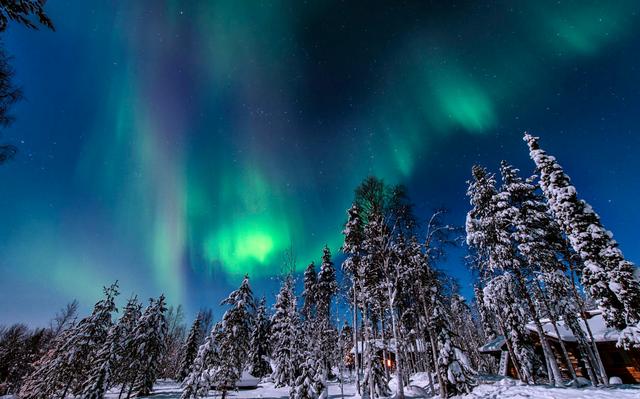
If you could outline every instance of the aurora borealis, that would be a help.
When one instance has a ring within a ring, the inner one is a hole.
[[[14,108],[15,124],[3,132],[2,140],[18,145],[20,153],[15,160],[0,167],[4,190],[0,200],[0,304],[0,320],[46,322],[56,308],[76,297],[87,307],[99,296],[101,286],[120,279],[123,293],[138,292],[142,298],[165,292],[171,303],[183,303],[191,314],[202,306],[214,307],[245,272],[250,274],[257,294],[271,294],[286,249],[293,248],[300,269],[319,257],[325,242],[336,254],[341,242],[340,231],[356,185],[367,175],[376,175],[391,183],[406,183],[421,220],[435,207],[447,206],[452,223],[463,224],[468,205],[464,194],[472,163],[480,162],[494,169],[503,157],[529,173],[534,169],[520,136],[525,129],[542,137],[545,148],[559,158],[585,199],[592,203],[631,261],[640,262],[636,227],[640,222],[637,206],[640,85],[637,55],[640,50],[639,4],[633,1],[601,2],[417,2],[157,1],[98,2],[50,0],[45,8],[56,25],[56,33],[11,27],[3,39],[27,99]],[[465,284],[467,273],[456,254],[444,265]]]

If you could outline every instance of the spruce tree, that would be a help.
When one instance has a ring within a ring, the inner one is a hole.
[[[602,310],[604,318],[608,326],[623,330],[618,344],[626,348],[640,346],[640,283],[634,276],[635,266],[625,259],[611,233],[604,228],[599,217],[585,201],[578,198],[576,190],[569,177],[555,159],[539,147],[538,138],[525,133],[524,139],[528,144],[531,158],[534,162],[540,174],[540,185],[544,194],[548,198],[549,207],[575,251],[581,258],[584,265],[581,271],[581,283]]]
[[[89,371],[89,375],[85,382],[81,397],[84,399],[103,399],[107,391],[111,385],[111,375],[117,360],[117,353],[118,345],[121,339],[121,326],[118,324],[112,326],[109,330],[106,340],[95,357]]]
[[[269,342],[270,334],[270,326],[269,321],[266,315],[266,299],[263,297],[260,302],[257,310],[254,324],[250,339],[250,352],[249,356],[250,374],[261,379],[268,375],[272,372],[268,359],[270,352]]]
[[[132,383],[128,393],[127,398],[135,391],[137,396],[147,396],[152,392],[154,384],[158,376],[160,359],[164,352],[165,337],[167,332],[165,297],[162,295],[157,299],[151,299],[149,305],[145,310],[133,332],[133,339],[135,350],[135,367],[137,374]]]
[[[388,385],[389,382],[383,369],[382,359],[372,350],[367,350],[366,355],[365,364],[368,365],[363,380],[363,388],[362,386],[363,397],[369,397],[370,394],[372,398],[381,397],[387,397],[391,395],[391,391]]]
[[[211,387],[214,386],[213,371],[217,369],[220,359],[218,348],[218,344],[222,330],[221,323],[217,323],[212,329],[198,349],[198,353],[194,361],[189,374],[183,383],[184,388],[180,399],[194,399],[207,396]]]
[[[526,269],[527,265],[519,255],[517,244],[517,237],[519,237],[520,207],[519,191],[509,186],[509,180],[505,178],[503,186],[499,192],[495,188],[495,181],[492,176],[487,173],[485,169],[475,165],[472,170],[474,182],[470,183],[468,193],[473,207],[467,217],[467,241],[476,248],[479,255],[477,263],[486,279],[493,274],[508,272],[512,274],[516,285],[518,297],[523,299],[524,309],[535,325],[549,370],[549,381],[559,387],[562,383],[562,378],[558,364],[540,321],[542,315],[533,297],[536,294],[527,288],[526,279]]]
[[[336,273],[329,248],[325,245],[323,251],[322,262],[318,276],[316,290],[317,314],[316,320],[317,348],[317,353],[316,357],[323,377],[322,381],[325,385],[334,362],[337,343],[337,331],[331,320],[331,314],[330,310],[333,297],[337,291]]]
[[[352,331],[353,335],[352,339],[354,346],[358,345],[358,285],[359,277],[358,272],[360,268],[360,255],[362,251],[363,233],[363,224],[359,216],[360,211],[355,201],[347,212],[347,221],[342,232],[344,236],[344,242],[342,248],[343,253],[347,256],[342,265],[342,269],[345,274],[350,276],[352,284],[351,289],[352,323],[353,327]],[[356,386],[359,394],[360,392],[360,358],[356,355],[354,359],[354,368],[356,372]]]
[[[97,302],[91,315],[83,319],[74,327],[67,330],[61,334],[47,354],[39,361],[33,373],[27,377],[20,391],[20,398],[37,398],[61,396],[63,397],[70,393],[77,395],[81,393],[83,382],[99,350],[106,339],[109,330],[112,324],[111,315],[116,310],[115,303],[115,297],[119,294],[117,282],[108,287],[104,287],[104,299]]]
[[[476,300],[476,305],[478,313],[484,332],[485,338],[490,341],[494,340],[497,335],[494,328],[492,321],[488,313],[484,304],[484,297],[482,288],[476,284],[474,287],[474,292]]]
[[[318,367],[318,363],[314,359],[312,354],[308,353],[306,360],[300,365],[300,371],[290,389],[290,399],[313,399],[326,398],[326,395],[323,396],[326,387],[322,381],[322,374],[321,367]]]
[[[475,372],[471,367],[466,357],[459,348],[454,345],[452,338],[453,333],[447,319],[445,307],[442,302],[438,301],[434,309],[435,313],[433,317],[435,327],[438,332],[437,336],[438,354],[437,359],[442,375],[441,380],[446,382],[448,395],[467,394],[471,392],[472,387],[476,385],[474,376]]]
[[[189,374],[193,363],[198,352],[198,344],[200,340],[201,328],[201,314],[199,313],[193,323],[186,341],[182,350],[182,355],[176,380],[181,383]]]
[[[220,361],[218,366],[214,373],[214,380],[224,399],[228,390],[234,388],[246,365],[249,353],[250,336],[255,310],[255,304],[247,275],[245,275],[240,287],[229,295],[221,304],[231,306],[224,314],[221,325],[220,339],[218,344]]]
[[[114,385],[121,385],[120,398],[123,394],[134,380],[137,374],[136,363],[136,345],[134,332],[142,314],[141,310],[142,306],[136,296],[132,296],[124,307],[122,315],[118,323],[121,327],[120,337],[120,341],[117,348],[116,363],[112,371],[112,380]]]
[[[296,298],[293,289],[293,280],[291,276],[287,276],[284,280],[275,302],[274,307],[275,312],[271,320],[271,340],[274,371],[272,377],[276,387],[281,387],[287,385],[293,385],[298,375],[302,359],[301,349],[298,345],[300,332],[300,319],[296,307]]]
[[[316,305],[316,296],[318,288],[317,285],[318,281],[314,262],[311,262],[305,270],[303,278],[303,291],[302,295],[303,301],[303,305],[301,311],[305,321],[309,321],[315,317]]]
[[[484,307],[497,317],[498,323],[507,341],[507,345],[521,380],[528,383],[535,383],[538,374],[540,363],[535,354],[533,346],[528,336],[525,326],[528,321],[519,296],[513,276],[508,272],[497,276],[488,281],[483,289]]]

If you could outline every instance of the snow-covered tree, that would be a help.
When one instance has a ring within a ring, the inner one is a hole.
[[[127,302],[123,310],[122,315],[118,323],[120,327],[120,341],[117,347],[116,352],[115,366],[111,369],[111,378],[113,385],[121,385],[120,398],[137,376],[136,361],[136,357],[137,353],[134,332],[142,314],[141,310],[142,306],[137,297],[133,296]]]
[[[350,276],[351,280],[351,294],[352,318],[352,342],[357,346],[358,338],[358,281],[359,277],[358,274],[363,237],[363,224],[359,216],[360,212],[356,202],[347,210],[347,221],[342,232],[344,236],[344,242],[342,248],[343,253],[347,256],[342,265],[342,269],[345,275]],[[356,384],[358,391],[360,388],[360,381],[359,376],[360,364],[358,356],[354,356],[354,367],[356,371]]]
[[[149,305],[145,310],[135,328],[133,332],[133,341],[135,349],[135,366],[137,374],[132,383],[127,398],[132,392],[136,392],[137,396],[147,396],[151,393],[159,371],[158,367],[164,351],[165,338],[167,331],[165,298],[163,294],[157,299],[151,299]]]
[[[303,291],[302,295],[303,301],[303,305],[301,311],[302,315],[306,321],[308,321],[315,317],[316,306],[317,278],[315,266],[314,262],[311,262],[305,270],[303,278]]]
[[[212,329],[198,349],[197,355],[194,361],[188,376],[184,381],[183,385],[184,387],[181,399],[194,399],[207,396],[211,387],[214,386],[214,374],[219,364],[220,358],[217,343],[221,334],[221,323],[217,323]]]
[[[337,330],[333,324],[331,318],[331,304],[334,296],[337,291],[336,273],[329,248],[326,245],[323,249],[322,263],[318,275],[316,290],[317,315],[315,322],[315,328],[317,347],[316,358],[323,377],[323,384],[326,385],[327,378],[336,359],[337,335]]]
[[[268,359],[270,352],[269,342],[270,334],[270,324],[266,314],[266,300],[263,296],[257,308],[256,315],[250,339],[250,351],[249,356],[250,374],[258,378],[263,378],[272,372]]]
[[[297,311],[296,298],[293,287],[293,277],[287,276],[284,280],[275,302],[274,307],[275,311],[271,320],[271,335],[272,357],[274,369],[272,377],[276,387],[281,387],[287,385],[293,385],[299,373],[300,366],[303,361],[302,349],[299,345],[299,339],[301,322]]]
[[[640,283],[634,276],[635,266],[625,259],[611,233],[604,228],[599,217],[585,201],[578,198],[576,190],[568,176],[554,158],[539,147],[538,138],[525,133],[524,139],[528,144],[531,158],[535,163],[540,175],[540,185],[549,202],[549,207],[572,246],[583,262],[581,277],[582,284],[601,309],[605,320],[609,326],[623,330],[619,344],[626,348],[640,345]]]
[[[330,319],[330,308],[333,297],[337,291],[336,273],[329,248],[326,245],[323,249],[322,263],[318,274],[316,294],[317,309],[319,318]]]
[[[33,368],[32,364],[40,358],[46,351],[50,341],[53,337],[52,330],[41,328],[30,330],[25,324],[19,323],[5,328],[0,325],[0,379],[3,393],[8,394],[16,394],[19,390],[24,378],[32,372]]]
[[[115,298],[118,294],[118,287],[116,283],[104,289],[105,298],[96,303],[91,315],[83,319],[74,327],[64,331],[58,338],[50,350],[37,363],[35,370],[26,379],[20,390],[19,397],[24,398],[64,397],[67,393],[80,394],[84,380],[99,350],[106,339],[109,330],[112,324],[111,315],[116,310],[115,303]]]
[[[368,350],[365,352],[366,356],[364,362],[367,366],[362,385],[363,398],[380,397],[387,397],[391,395],[391,392],[389,388],[389,383],[384,370],[382,360],[373,350]]]
[[[224,399],[228,390],[234,388],[246,365],[249,354],[250,335],[252,330],[255,311],[255,303],[249,283],[249,279],[246,274],[240,286],[228,296],[221,304],[231,306],[224,314],[220,328],[218,347],[220,361],[213,374],[216,387],[221,391]]]
[[[497,316],[498,323],[506,340],[509,351],[522,381],[535,384],[536,377],[539,372],[539,363],[525,329],[527,321],[527,316],[519,296],[513,276],[508,272],[493,278],[486,283],[483,291],[484,305],[488,311]]]
[[[121,335],[122,329],[120,324],[115,324],[109,330],[106,340],[102,345],[92,363],[88,377],[85,382],[81,397],[84,399],[102,399],[111,385],[111,375],[115,365],[117,364],[118,346],[121,340]]]
[[[326,399],[326,387],[323,381],[321,368],[314,359],[311,353],[309,353],[307,358],[300,366],[300,371],[294,382],[290,390],[290,399]]]
[[[492,323],[492,319],[486,310],[484,303],[484,297],[482,288],[476,284],[474,287],[474,292],[476,300],[476,305],[478,313],[484,332],[485,338],[490,341],[495,339],[497,335],[494,328],[494,324]]]
[[[472,368],[462,350],[454,345],[452,338],[453,333],[447,319],[445,305],[438,300],[434,310],[433,320],[435,328],[438,331],[437,336],[437,342],[438,350],[437,359],[442,376],[441,380],[446,382],[447,387],[446,391],[448,395],[467,394],[471,392],[472,387],[476,385],[474,376],[475,372]]]
[[[529,266],[522,257],[517,245],[521,235],[530,232],[521,229],[522,219],[527,217],[523,213],[521,197],[522,193],[522,182],[512,181],[511,176],[503,176],[503,185],[500,191],[496,191],[494,178],[482,167],[474,166],[472,170],[474,181],[470,183],[468,191],[472,207],[467,216],[467,242],[476,249],[478,256],[475,263],[481,270],[482,276],[486,279],[495,274],[509,272],[513,277],[518,296],[526,307],[524,309],[535,325],[549,370],[548,374],[550,382],[558,386],[562,384],[562,377],[558,364],[540,320],[542,316],[534,298],[536,291],[527,289],[526,274]]]
[[[183,346],[181,359],[177,376],[176,374],[176,381],[181,382],[189,375],[193,363],[198,352],[201,330],[201,314],[199,313],[193,323],[186,341]]]

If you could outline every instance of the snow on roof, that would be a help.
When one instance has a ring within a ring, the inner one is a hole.
[[[587,311],[588,320],[587,321],[590,329],[596,342],[617,342],[620,335],[620,331],[613,328],[607,327],[600,310]],[[566,342],[576,342],[576,339],[569,329],[565,325],[563,320],[559,320],[557,323],[558,330],[560,334],[560,339]],[[541,319],[544,332],[547,336],[558,339],[558,337],[554,328],[549,319]],[[526,327],[529,331],[536,332],[536,325],[532,322],[528,322]],[[584,321],[580,318],[578,318],[581,327],[587,336],[588,336]]]
[[[498,336],[493,340],[478,348],[478,351],[482,353],[496,352],[500,352],[506,341],[505,340],[504,336],[499,335],[501,336]]]
[[[356,347],[352,348],[350,351],[351,354],[355,354],[357,349],[358,354],[362,353],[365,347],[367,342],[365,341],[358,340]],[[395,339],[391,338],[391,339],[386,340],[386,349],[390,352],[396,353],[396,346]],[[376,339],[371,341],[372,343],[377,349],[382,350],[384,346],[382,339]],[[424,343],[422,339],[416,339],[416,345],[418,348],[418,352],[425,352],[425,347]],[[413,345],[406,345],[405,349],[407,353],[413,351]]]

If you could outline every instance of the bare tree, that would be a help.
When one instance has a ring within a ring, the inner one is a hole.
[[[51,332],[53,338],[58,337],[60,333],[75,323],[75,320],[77,316],[77,312],[79,304],[77,300],[74,299],[73,301],[67,304],[55,314],[55,316],[50,322],[49,328]]]

